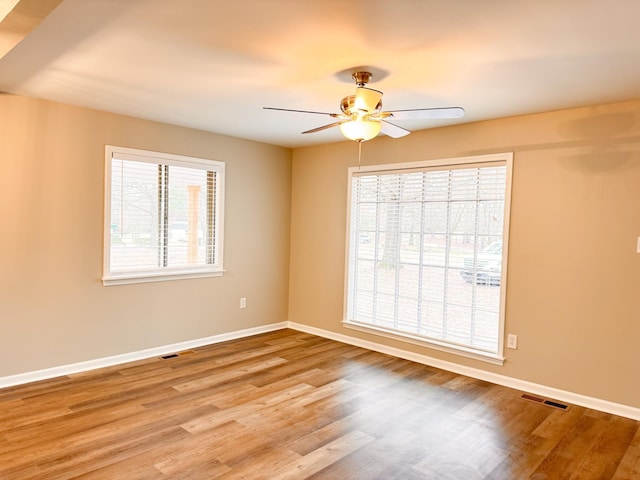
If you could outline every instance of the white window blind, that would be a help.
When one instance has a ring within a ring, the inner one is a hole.
[[[222,217],[224,178],[224,163],[209,160],[115,147],[107,147],[105,237],[105,271],[103,279],[105,284],[127,283],[213,275],[222,273]]]
[[[377,331],[483,357],[501,358],[502,354],[506,260],[506,239],[510,177],[510,154],[447,162],[402,166],[376,167],[376,171],[350,170],[351,179],[345,325],[368,327]]]

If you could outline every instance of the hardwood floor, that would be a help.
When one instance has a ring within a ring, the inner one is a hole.
[[[521,398],[521,392],[296,331],[284,330],[200,348],[169,359],[154,359],[0,390],[0,479],[241,479],[459,479],[464,480],[487,479],[640,479],[640,422],[574,406],[564,410]]]

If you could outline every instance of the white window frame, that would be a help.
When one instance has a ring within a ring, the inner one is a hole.
[[[513,160],[513,152],[453,158],[437,160],[369,166],[354,167],[348,168],[348,190],[346,238],[343,326],[352,329],[388,338],[422,346],[498,365],[504,365],[506,292],[507,284],[508,235],[509,231],[511,192]],[[502,260],[498,326],[497,351],[494,353],[441,341],[420,335],[392,329],[349,318],[350,286],[350,269],[352,261],[350,257],[351,241],[359,241],[351,231],[352,191],[352,181],[354,174],[371,173],[378,173],[383,174],[395,171],[409,172],[416,169],[445,169],[449,167],[469,166],[469,168],[480,165],[485,166],[489,164],[497,164],[506,166],[506,178],[504,212]]]
[[[225,163],[221,161],[122,147],[105,145],[105,182],[103,278],[103,286],[185,279],[220,276],[224,273],[223,262],[225,175]],[[125,271],[111,271],[111,223],[112,161],[115,157],[122,160],[130,160],[158,165],[176,166],[203,170],[214,171],[218,179],[214,198],[215,208],[214,223],[213,227],[214,235],[213,239],[215,251],[213,255],[215,263],[201,263],[176,267],[164,267],[133,269]]]

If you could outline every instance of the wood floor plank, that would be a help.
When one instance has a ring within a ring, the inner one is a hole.
[[[221,480],[238,479],[255,479],[264,478],[266,474],[265,465],[268,465],[268,472],[275,472],[284,468],[284,466],[294,463],[300,458],[297,454],[285,448],[268,446],[252,453],[235,462],[229,471],[217,478]],[[271,479],[277,477],[266,476]]]
[[[424,449],[420,443],[419,436],[409,431],[400,430],[390,435],[376,439],[365,447],[358,459],[348,455],[326,467],[310,477],[314,480],[327,479],[325,480],[339,479],[343,480],[372,479],[376,478],[389,479],[399,472],[398,465],[410,465],[416,458],[426,455]]]
[[[600,426],[598,435],[588,451],[586,452],[580,465],[573,474],[573,479],[589,479],[612,478],[616,472],[617,468],[626,452],[633,441],[634,435],[638,429],[636,423],[630,420],[617,417],[612,417],[606,420],[603,420]]]
[[[193,380],[187,382],[177,383],[172,387],[181,392],[196,390],[223,383],[249,375],[259,371],[269,369],[275,366],[286,362],[286,360],[278,357],[271,359],[241,368],[236,367],[225,371],[221,371]]]
[[[182,427],[192,433],[196,433],[208,429],[214,428],[219,425],[265,409],[271,405],[274,405],[314,388],[305,384],[301,384],[279,391],[258,397],[249,402],[224,410],[214,412],[205,416],[198,417],[192,421],[183,424]]]
[[[583,462],[585,457],[600,434],[600,424],[596,419],[587,415],[582,415],[575,424],[573,424],[553,450],[545,458],[540,465],[532,475],[547,478],[570,479]],[[603,461],[603,458],[599,458],[598,461]]]
[[[120,469],[125,463],[130,466],[134,463],[140,467],[145,472],[150,471],[149,461],[129,460],[135,457],[146,458],[148,453],[164,444],[170,444],[184,441],[189,437],[188,433],[178,427],[170,427],[147,434],[125,435],[118,438],[111,438],[108,442],[96,443],[76,449],[60,449],[57,456],[48,458],[38,464],[41,477],[49,478],[64,477],[71,478],[82,475],[89,471],[113,471],[114,467]],[[154,469],[150,469],[157,475],[159,473]]]
[[[572,405],[564,411],[522,398],[522,392],[301,332],[282,330],[193,349],[168,359],[154,358],[0,390],[0,480],[143,479],[211,480],[216,479],[337,479],[538,480],[636,480],[640,478],[640,422]]]
[[[290,463],[283,466],[279,469],[270,473],[265,472],[257,478],[264,479],[278,478],[280,480],[296,480],[302,478],[306,478],[334,463],[353,452],[365,446],[376,439],[364,433],[355,430],[329,443]]]
[[[215,431],[205,431],[198,435],[190,434],[190,438],[180,445],[170,447],[154,453],[152,457],[156,468],[165,474],[171,476],[176,476],[181,472],[189,471],[192,464],[203,465],[207,465],[206,471],[208,471],[212,478],[224,474],[232,469],[217,457],[223,452],[225,444],[232,444],[239,439],[244,439],[250,434],[245,427],[231,420]]]
[[[614,480],[628,480],[640,478],[640,429],[636,429],[635,434],[628,449],[626,451],[624,456],[620,462],[616,471],[613,477]]]

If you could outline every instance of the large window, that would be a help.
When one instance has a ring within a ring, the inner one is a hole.
[[[350,188],[345,319],[345,326],[406,340],[498,363],[503,361],[504,312],[506,279],[507,241],[512,154],[498,154],[422,163],[355,168],[349,170]]]
[[[106,151],[104,285],[222,275],[222,239],[224,187],[224,162],[117,147],[107,146]]]

